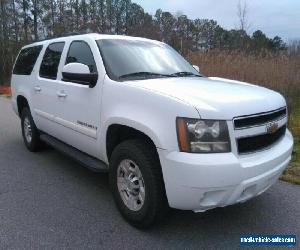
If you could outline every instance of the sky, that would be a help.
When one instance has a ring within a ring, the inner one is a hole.
[[[295,39],[300,39],[300,0],[243,0],[247,2],[248,10],[248,17],[250,25],[248,32],[251,33],[256,30],[260,29],[269,37],[273,37],[277,35],[288,41]],[[131,0],[134,2],[140,4],[148,13],[155,14],[156,9],[160,8],[164,11],[168,11],[174,14],[179,11],[187,16],[191,19],[202,18],[214,19],[224,28],[228,29],[237,28],[238,26],[237,8],[238,0]]]

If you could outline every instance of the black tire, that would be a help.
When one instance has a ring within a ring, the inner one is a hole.
[[[35,124],[31,115],[30,109],[28,107],[24,107],[21,114],[21,122],[22,134],[25,146],[26,146],[28,150],[32,152],[36,152],[40,150],[42,146],[42,142],[40,140],[40,135],[38,130]],[[25,130],[24,126],[24,122],[27,120],[28,121],[31,129],[31,135],[32,133],[31,140],[29,140],[27,139]]]
[[[118,145],[113,151],[110,162],[110,184],[116,205],[123,217],[132,225],[138,228],[147,228],[159,221],[164,219],[169,207],[167,201],[162,173],[160,164],[156,149],[148,143],[141,140],[128,140]],[[145,188],[145,198],[142,207],[137,211],[130,210],[123,201],[119,192],[117,182],[117,177],[119,164],[125,159],[129,159],[137,164],[143,177]]]

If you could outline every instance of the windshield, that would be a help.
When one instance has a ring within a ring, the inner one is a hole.
[[[117,39],[103,39],[97,41],[104,63],[108,76],[112,79],[117,81],[136,80],[153,78],[172,77],[201,77],[202,75],[178,53],[174,49],[167,45],[162,43],[148,41]]]

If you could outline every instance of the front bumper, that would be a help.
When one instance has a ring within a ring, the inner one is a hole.
[[[158,150],[162,167],[168,201],[170,206],[174,208],[199,212],[218,207],[222,207],[236,203],[245,201],[260,194],[269,188],[279,177],[290,161],[293,145],[293,139],[291,133],[287,130],[286,135],[275,145],[270,149],[247,155],[237,155],[233,153],[207,154],[196,154],[180,152],[169,152],[166,150]]]

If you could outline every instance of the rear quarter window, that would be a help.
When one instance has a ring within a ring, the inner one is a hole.
[[[41,51],[43,46],[41,45],[37,46],[22,49],[16,61],[15,66],[13,70],[13,74],[18,75],[31,75],[33,69],[37,59]]]

